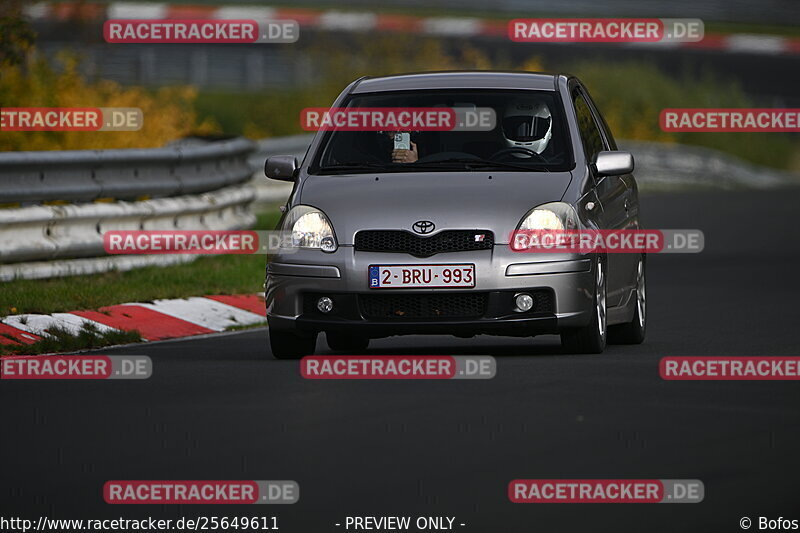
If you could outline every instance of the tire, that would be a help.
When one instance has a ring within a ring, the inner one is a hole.
[[[636,292],[636,305],[633,319],[628,323],[613,326],[609,328],[609,342],[616,344],[640,344],[644,341],[646,333],[647,308],[646,299],[646,262],[645,257],[643,254],[637,267]]]
[[[349,335],[337,333],[326,333],[326,338],[328,346],[335,351],[351,351],[355,352],[367,350],[370,340],[368,337]]]
[[[605,263],[598,257],[595,267],[595,277],[592,318],[587,326],[562,332],[561,337],[562,346],[568,353],[595,354],[602,353],[606,347],[607,337],[607,276]]]
[[[298,359],[314,353],[316,345],[317,335],[299,335],[292,332],[278,331],[269,330],[269,335],[271,351],[274,358],[279,359]]]

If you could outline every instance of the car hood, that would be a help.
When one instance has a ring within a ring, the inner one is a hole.
[[[571,180],[570,172],[531,173],[521,172],[438,172],[434,173],[405,173],[309,176],[304,179],[299,197],[299,203],[316,207],[327,215],[333,226],[340,244],[352,245],[356,231],[367,229],[402,229],[412,231],[412,225],[419,220],[431,221],[436,225],[432,234],[445,229],[481,229],[493,231],[497,243],[507,243],[509,236],[526,212],[540,204],[561,200]]]

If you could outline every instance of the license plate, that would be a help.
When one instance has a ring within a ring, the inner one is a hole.
[[[385,266],[373,265],[369,266],[369,288],[411,288],[426,287],[430,288],[469,287],[475,287],[475,266],[471,264],[444,264],[440,265],[389,265]]]

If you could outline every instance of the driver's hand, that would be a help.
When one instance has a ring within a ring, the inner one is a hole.
[[[392,150],[392,163],[412,163],[418,161],[418,155],[417,146],[415,142],[410,142],[411,150],[397,149]]]

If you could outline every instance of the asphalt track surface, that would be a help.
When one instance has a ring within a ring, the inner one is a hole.
[[[266,328],[189,340],[103,350],[110,354],[147,354],[154,360],[154,376],[147,381],[0,381],[2,407],[0,515],[68,518],[278,515],[284,533],[345,531],[333,525],[349,515],[447,515],[466,525],[455,530],[490,533],[619,531],[739,531],[740,517],[800,518],[800,382],[666,382],[658,374],[658,358],[669,355],[798,355],[799,189],[774,192],[711,192],[655,195],[642,198],[645,223],[650,228],[701,228],[706,234],[706,249],[702,254],[650,256],[648,338],[642,346],[610,346],[603,355],[562,355],[555,336],[532,339],[423,337],[400,337],[373,341],[373,354],[493,354],[499,369],[493,381],[306,381],[300,377],[297,362],[272,360],[268,353]],[[301,486],[300,502],[291,506],[111,506],[102,501],[102,484],[109,479],[293,479]],[[705,483],[705,500],[698,504],[511,504],[506,496],[507,484],[515,478],[624,478],[699,479]],[[317,353],[329,353],[321,337]]]

